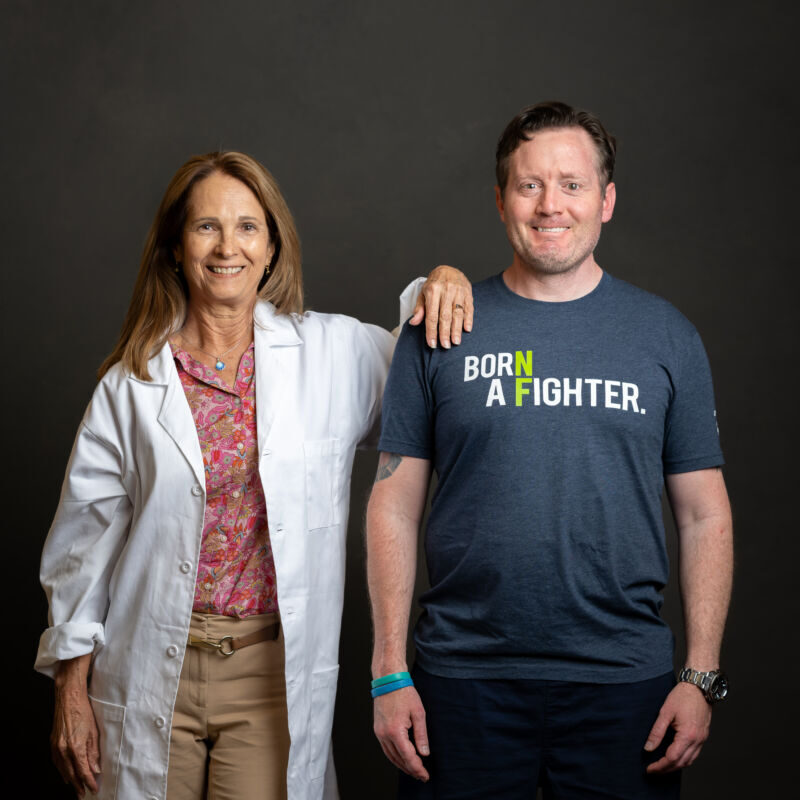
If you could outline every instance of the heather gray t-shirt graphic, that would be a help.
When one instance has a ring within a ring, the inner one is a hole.
[[[384,397],[380,450],[432,460],[439,479],[424,540],[431,588],[421,598],[423,613],[415,632],[418,663],[429,672],[447,677],[532,678],[594,682],[627,682],[650,678],[672,669],[673,637],[659,614],[668,568],[661,509],[662,476],[722,465],[710,370],[700,338],[691,324],[669,303],[605,274],[593,292],[573,302],[551,303],[528,300],[508,290],[500,274],[474,286],[475,327],[459,347],[448,350],[426,348],[423,327],[405,327],[397,345]]]

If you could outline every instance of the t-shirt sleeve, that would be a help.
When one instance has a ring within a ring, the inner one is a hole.
[[[723,465],[724,461],[720,443],[711,373],[707,356],[698,332],[693,331],[682,356],[678,371],[674,378],[674,390],[671,404],[666,417],[663,457],[664,474],[682,473]]]
[[[398,340],[384,393],[381,432],[378,450],[419,458],[431,459],[434,451],[433,424],[434,420],[432,396],[428,372],[430,351],[424,341],[424,325],[413,327],[406,323]]]

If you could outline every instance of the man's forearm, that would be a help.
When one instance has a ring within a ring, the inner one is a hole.
[[[426,462],[415,459],[405,459],[393,454],[382,453],[375,482],[367,510],[367,573],[374,628],[374,644],[372,668],[375,677],[407,669],[406,648],[410,609],[416,574],[417,542],[420,520],[427,490],[429,470]]]
[[[722,640],[731,594],[733,567],[733,538],[731,521],[729,517],[704,520],[680,532],[680,576],[681,592],[684,614],[687,651],[686,664],[699,671],[718,670]]]
[[[731,513],[721,470],[705,470],[698,473],[670,477],[668,485],[678,528],[680,552],[680,585],[684,614],[687,651],[686,664],[696,670],[707,671],[719,668],[720,651],[731,594],[733,567],[733,538]]]
[[[372,663],[373,677],[379,677],[388,673],[407,670],[406,647],[410,610],[416,569],[416,546],[417,532],[406,521],[388,518],[386,514],[372,509],[371,503],[367,519],[368,579],[374,629],[374,645]]]

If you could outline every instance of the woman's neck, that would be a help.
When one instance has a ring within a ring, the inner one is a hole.
[[[233,308],[229,306],[198,306],[190,302],[185,322],[179,333],[182,343],[211,352],[219,352],[233,346],[250,334],[253,324],[253,304],[243,307]]]

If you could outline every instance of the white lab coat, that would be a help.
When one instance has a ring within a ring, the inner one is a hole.
[[[43,552],[41,578],[50,603],[49,627],[42,635],[35,667],[52,676],[58,661],[94,652],[89,694],[101,731],[101,798],[164,798],[172,714],[189,627],[205,508],[205,479],[198,434],[167,344],[149,361],[151,383],[127,375],[118,363],[100,380],[80,427],[67,470],[60,503]],[[337,797],[330,739],[336,689],[351,467],[356,445],[376,439],[382,392],[395,339],[386,331],[337,314],[277,315],[271,303],[258,302],[255,312],[256,404],[260,475],[264,489],[284,636],[290,749],[287,780],[289,800],[312,800]],[[400,299],[407,313],[417,288],[412,283]]]

